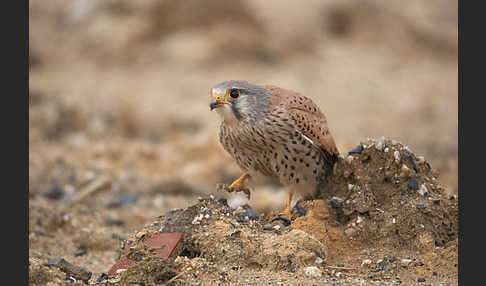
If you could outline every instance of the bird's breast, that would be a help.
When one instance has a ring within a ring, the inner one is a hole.
[[[242,123],[234,124],[223,121],[220,127],[219,137],[221,142],[226,149],[234,149],[246,151],[257,152],[261,152],[267,144],[264,135],[264,131],[257,127]]]

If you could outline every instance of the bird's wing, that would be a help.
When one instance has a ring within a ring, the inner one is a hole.
[[[271,105],[275,112],[284,111],[279,114],[286,114],[290,120],[288,122],[294,130],[299,132],[305,136],[311,143],[319,148],[328,162],[332,164],[336,161],[339,153],[328,127],[326,118],[317,105],[310,99],[296,92],[273,86],[265,86],[270,95]]]

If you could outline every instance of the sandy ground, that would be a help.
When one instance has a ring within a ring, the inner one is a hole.
[[[446,1],[409,1],[407,5],[382,1],[307,1],[297,7],[290,1],[282,1],[276,6],[258,1],[205,1],[204,5],[196,1],[30,1],[29,210],[29,250],[31,281],[32,285],[64,284],[65,273],[42,265],[50,257],[62,257],[93,272],[92,283],[116,261],[121,238],[132,236],[148,222],[174,208],[185,208],[198,203],[197,197],[225,197],[232,208],[247,203],[259,214],[275,214],[285,204],[285,190],[269,182],[253,182],[254,193],[249,203],[242,195],[218,193],[214,187],[217,183],[229,183],[240,174],[237,166],[224,152],[217,140],[219,118],[208,109],[209,90],[212,85],[228,79],[241,79],[260,84],[272,84],[298,91],[312,98],[325,113],[339,150],[343,155],[367,138],[386,136],[407,145],[417,156],[424,156],[437,173],[445,196],[459,194],[457,168],[458,111],[457,98],[457,3]],[[440,246],[434,257],[442,257],[437,275],[426,279],[425,285],[457,285],[456,272],[452,271],[457,250],[457,245]],[[338,256],[342,260],[361,268],[361,261],[369,258],[373,263],[388,256],[361,244],[349,257]],[[87,197],[76,200],[81,192],[100,179],[107,178],[108,186]],[[300,285],[305,274],[280,282],[281,273],[276,270],[264,282]],[[257,277],[257,272],[229,271],[236,285],[244,285],[246,277]],[[416,268],[400,268],[401,273],[409,273],[409,280],[417,282]],[[396,248],[394,254],[412,255],[413,250]],[[413,256],[429,267],[424,256]],[[75,256],[79,249],[88,249],[86,254]],[[363,286],[373,280],[364,274]],[[47,269],[55,273],[43,275]]]

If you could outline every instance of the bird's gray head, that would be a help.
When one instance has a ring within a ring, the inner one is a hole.
[[[213,87],[210,92],[211,98],[209,106],[211,110],[215,109],[222,117],[225,120],[229,122],[235,122],[242,121],[250,123],[254,123],[263,117],[263,113],[267,110],[270,104],[270,100],[268,92],[264,87],[249,83],[245,81],[233,80],[229,80],[218,84]]]

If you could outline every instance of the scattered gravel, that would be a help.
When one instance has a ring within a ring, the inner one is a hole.
[[[304,269],[306,275],[312,277],[321,277],[322,275],[322,273],[320,269],[315,266],[309,266]]]

